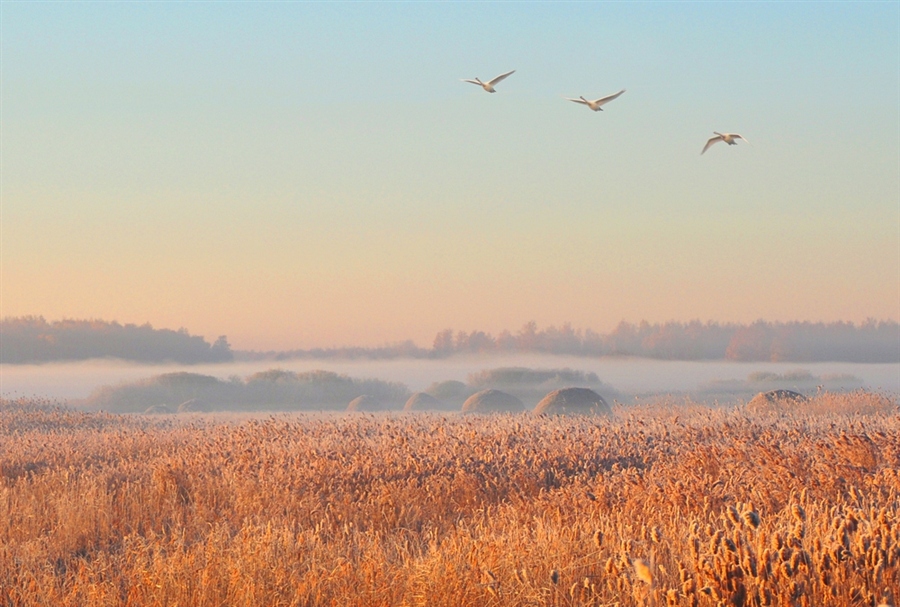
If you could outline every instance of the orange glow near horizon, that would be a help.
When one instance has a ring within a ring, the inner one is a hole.
[[[900,139],[871,134],[900,132],[900,36],[897,3],[807,5],[568,3],[355,3],[208,4],[82,3],[4,3],[2,10],[3,72],[0,198],[0,315],[99,319],[184,329],[211,340],[225,334],[237,349],[375,346],[410,339],[426,347],[441,330],[515,331],[528,321],[607,332],[620,321],[855,321],[900,318]],[[593,98],[622,89],[628,92],[595,113],[564,100],[582,94]],[[517,70],[491,95],[458,79]],[[740,132],[753,143],[700,150],[713,130]],[[584,52],[586,40],[613,42],[616,56]],[[742,22],[741,40],[708,36]],[[522,28],[495,29],[497,21],[522,23]]]

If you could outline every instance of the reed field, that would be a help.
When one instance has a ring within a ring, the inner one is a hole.
[[[858,392],[820,395],[794,407],[716,407],[675,400],[613,407],[614,417],[431,414],[427,413],[139,416],[81,412],[32,400],[0,402],[0,605],[264,606],[663,606],[894,606],[900,586],[900,415],[895,397]]]

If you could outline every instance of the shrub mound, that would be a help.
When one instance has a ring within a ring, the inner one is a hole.
[[[383,402],[380,398],[366,394],[357,397],[350,401],[347,407],[346,411],[369,412],[381,411],[386,408]]]
[[[437,398],[425,392],[415,392],[406,402],[403,409],[405,411],[420,411],[446,409],[445,404]]]
[[[537,405],[534,410],[534,414],[561,415],[573,414],[582,415],[597,415],[612,416],[611,409],[603,397],[591,389],[573,387],[555,390],[546,395]]]
[[[805,403],[809,401],[807,397],[800,393],[792,390],[782,389],[778,389],[765,392],[761,392],[747,403],[747,408],[752,411],[778,410]]]
[[[463,403],[462,410],[465,413],[520,413],[526,410],[525,406],[520,399],[507,393],[492,389],[487,389],[476,393],[471,396]]]
[[[613,387],[601,381],[595,373],[566,368],[546,369],[535,369],[524,367],[500,367],[502,368],[487,369],[468,375],[468,384],[473,391],[491,388],[503,391],[518,397],[531,408],[545,396],[548,392],[573,386],[589,387],[609,400],[622,396]]]
[[[179,411],[276,410],[341,410],[346,408],[348,402],[361,394],[373,395],[386,405],[399,406],[409,397],[409,389],[403,384],[372,379],[357,379],[322,370],[299,373],[277,369],[252,374],[245,379],[235,376],[226,381],[215,377],[185,372],[169,373],[131,382],[99,388],[81,403],[84,407],[122,413],[127,412],[139,413],[154,405],[170,405],[174,408],[180,403]]]

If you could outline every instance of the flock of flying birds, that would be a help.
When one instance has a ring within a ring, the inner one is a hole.
[[[625,88],[618,92],[595,100],[589,100],[582,96],[578,98],[565,98],[568,100],[577,103],[585,105],[594,111],[603,111],[603,105],[617,98],[625,92]],[[749,141],[741,135],[736,133],[721,133],[714,131],[715,136],[710,138],[706,143],[701,152],[701,156],[707,149],[717,142],[722,141],[729,145],[735,145],[740,138],[749,144]],[[479,78],[471,79],[462,79],[463,82],[475,84],[481,86],[487,93],[496,93],[495,85],[502,81],[515,72],[514,70],[508,72],[501,74],[486,82],[481,81]]]

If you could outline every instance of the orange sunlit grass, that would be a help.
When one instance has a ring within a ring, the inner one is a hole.
[[[891,589],[900,587],[900,420],[895,400],[871,393],[821,394],[799,410],[711,408],[687,402],[613,408],[616,418],[407,414],[364,415],[192,416],[166,419],[77,412],[31,401],[3,401],[0,410],[0,603],[11,605],[684,605],[875,605],[893,600]]]

